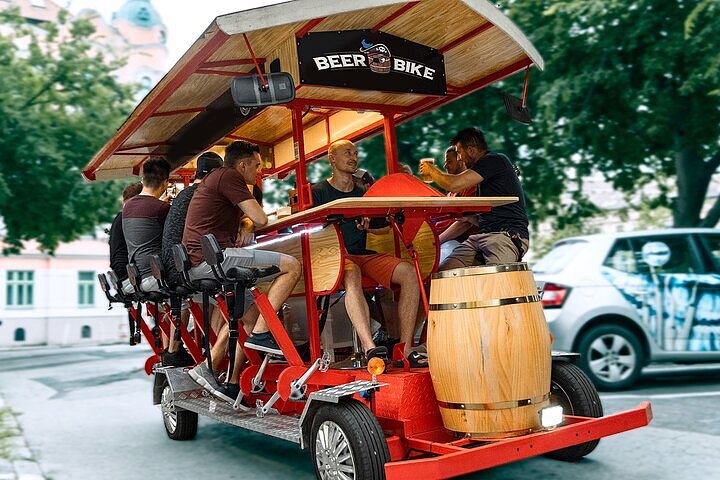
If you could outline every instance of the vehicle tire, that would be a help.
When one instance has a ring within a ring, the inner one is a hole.
[[[319,407],[313,418],[310,442],[316,477],[320,479],[350,478],[356,480],[378,480],[385,479],[384,465],[390,460],[389,450],[382,430],[376,418],[366,406],[356,400],[349,400],[334,404],[327,404]]]
[[[187,410],[175,408],[173,394],[171,389],[166,380],[162,392],[160,405],[163,417],[163,421],[168,437],[174,440],[189,440],[195,437],[198,427],[198,414]]]
[[[636,382],[640,375],[644,364],[644,354],[642,346],[637,336],[631,330],[619,325],[601,325],[591,329],[582,337],[578,345],[578,351],[581,356],[579,364],[599,390],[610,391],[620,390],[628,388]]]
[[[563,361],[557,361],[552,363],[551,378],[551,404],[563,406],[563,414],[595,418],[601,417],[603,413],[602,404],[596,389],[586,374],[578,367],[571,363]],[[599,439],[547,453],[547,457],[567,461],[577,461],[592,452],[599,444]]]

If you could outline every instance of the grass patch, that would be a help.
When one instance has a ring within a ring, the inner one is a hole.
[[[10,408],[6,407],[0,409],[0,458],[9,460],[12,456],[10,438],[16,436],[17,432],[9,428],[8,424],[13,414]]]

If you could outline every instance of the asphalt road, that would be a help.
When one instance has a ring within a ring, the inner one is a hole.
[[[295,445],[201,418],[197,439],[187,442],[173,442],[166,437],[159,410],[151,404],[151,380],[140,370],[149,351],[142,347],[113,346],[66,349],[37,349],[0,352],[0,392],[17,413],[28,443],[46,475],[53,480],[84,479],[123,480],[130,478],[181,479],[314,479],[310,457]],[[533,458],[464,477],[468,479],[528,479],[596,479],[699,480],[720,478],[720,364],[695,367],[652,368],[634,390],[602,395],[606,414],[633,407],[645,400],[652,401],[655,418],[649,427],[604,439],[593,453],[579,463],[570,464],[544,458]]]

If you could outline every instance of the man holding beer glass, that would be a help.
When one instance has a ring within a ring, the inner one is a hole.
[[[490,212],[477,215],[477,226],[479,233],[472,235],[452,251],[439,267],[440,271],[478,265],[510,263],[520,261],[523,255],[527,252],[529,244],[528,219],[526,212],[523,190],[513,165],[505,155],[489,151],[482,131],[476,128],[466,128],[457,133],[450,143],[456,147],[458,157],[468,168],[459,174],[443,173],[431,162],[420,162],[420,173],[442,188],[451,192],[460,192],[475,185],[478,196],[515,196],[519,198],[518,202],[493,208]]]

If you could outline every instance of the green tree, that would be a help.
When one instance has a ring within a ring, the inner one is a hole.
[[[133,103],[133,88],[119,84],[111,73],[119,64],[107,61],[92,41],[93,27],[86,21],[70,22],[63,12],[55,22],[33,25],[26,23],[14,8],[0,12],[0,107],[0,211],[5,227],[3,240],[8,249],[17,251],[23,240],[36,239],[45,250],[51,251],[61,242],[70,241],[85,233],[91,232],[96,225],[110,220],[119,207],[118,195],[122,185],[115,182],[89,183],[82,179],[80,171],[130,111]]]
[[[675,193],[660,187],[656,203],[672,208],[674,226],[715,226],[720,218],[720,199],[704,217],[700,217],[710,180],[720,165],[720,7],[717,0],[640,0],[628,2],[617,0],[510,0],[502,4],[506,14],[526,32],[546,60],[546,72],[532,71],[528,102],[535,122],[529,128],[512,122],[506,116],[496,90],[517,94],[522,91],[522,75],[515,75],[500,84],[468,96],[398,127],[399,159],[416,167],[417,159],[433,152],[436,158],[454,131],[474,124],[487,132],[491,147],[509,154],[521,168],[531,218],[535,221],[553,217],[558,228],[597,213],[597,209],[579,194],[583,177],[598,169],[614,187],[630,194],[659,176],[675,179]],[[384,169],[372,163],[382,156],[382,139],[364,141],[363,149],[368,165]],[[562,192],[572,191],[574,202],[559,202]]]

